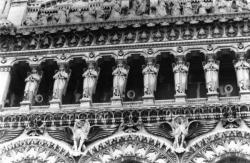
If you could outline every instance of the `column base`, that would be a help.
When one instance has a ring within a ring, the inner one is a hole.
[[[61,104],[61,100],[59,99],[52,99],[50,102],[50,107],[48,108],[53,109],[60,109]]]
[[[147,105],[154,104],[155,103],[154,99],[154,95],[145,95],[141,98],[143,99],[143,104]]]
[[[186,101],[186,94],[184,93],[180,94],[176,94],[175,97],[175,102],[178,103],[185,103]]]
[[[89,98],[84,98],[80,99],[80,107],[86,107],[84,108],[88,107],[91,107],[92,105],[92,100]]]
[[[240,102],[243,102],[250,103],[250,90],[245,90],[247,91],[241,91],[239,92],[240,96]]]
[[[111,99],[111,105],[114,106],[122,106],[122,98],[118,96],[113,96]]]
[[[31,102],[29,101],[23,101],[19,104],[21,105],[20,108],[21,111],[30,111],[31,106]]]
[[[215,102],[219,101],[218,94],[219,93],[215,92],[213,93],[212,91],[211,93],[207,93],[207,101],[210,102]]]

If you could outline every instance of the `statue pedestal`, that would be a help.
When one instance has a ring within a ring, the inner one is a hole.
[[[20,108],[21,111],[29,111],[31,107],[31,102],[26,100],[24,101],[23,101],[19,104],[21,105]]]
[[[246,91],[241,91],[239,92],[240,96],[240,102],[243,102],[250,103],[250,90],[244,90]]]
[[[122,106],[122,98],[118,96],[113,96],[111,99],[111,105],[114,106]]]
[[[61,104],[61,100],[59,99],[52,99],[50,102],[50,107],[48,108],[53,109],[60,109]]]
[[[214,102],[219,101],[218,94],[217,92],[209,92],[211,93],[207,93],[207,101],[210,102]]]
[[[154,104],[154,96],[152,95],[145,95],[141,98],[143,99],[143,104],[147,105]]]
[[[80,107],[83,107],[88,108],[86,107],[91,107],[92,103],[92,100],[89,98],[82,98],[80,101]]]
[[[176,94],[175,97],[175,102],[178,103],[185,103],[186,101],[186,94],[184,93],[178,93],[180,94]]]

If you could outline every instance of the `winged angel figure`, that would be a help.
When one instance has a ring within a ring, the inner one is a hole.
[[[83,121],[76,119],[72,128],[72,126],[58,127],[48,127],[47,130],[48,134],[55,139],[65,142],[73,146],[73,152],[74,150],[76,156],[81,154],[86,148],[86,146],[99,139],[102,139],[111,135],[116,132],[119,126],[120,125],[95,125],[91,126],[88,120]]]
[[[189,122],[188,119],[182,116],[178,116],[172,120],[172,122],[157,123],[145,124],[145,128],[149,133],[169,139],[173,141],[173,150],[178,153],[182,153],[185,152],[185,149],[188,141],[198,136],[208,132],[216,127],[217,123],[217,121],[215,120],[211,120],[207,121],[203,120],[194,120]]]

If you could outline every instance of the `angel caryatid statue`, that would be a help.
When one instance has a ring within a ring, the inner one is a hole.
[[[73,130],[73,142],[74,140],[73,150],[77,152],[80,152],[86,148],[84,144],[85,141],[87,140],[89,132],[91,127],[89,122],[86,118],[85,122],[84,122],[80,120],[75,120],[74,126],[72,132]]]
[[[84,79],[83,86],[83,98],[92,98],[92,96],[95,92],[95,90],[96,86],[99,73],[95,68],[93,64],[94,63],[90,63],[87,70],[82,74],[84,75],[82,75]]]
[[[172,130],[172,134],[174,137],[174,141],[173,146],[175,150],[179,153],[183,152],[185,147],[184,148],[185,139],[188,134],[189,126],[192,122],[194,122],[195,121],[189,122],[188,123],[188,119],[184,117],[180,116],[175,118],[174,118],[171,124]]]
[[[25,100],[30,101],[28,102],[32,102],[39,85],[39,83],[41,79],[41,75],[39,75],[37,69],[35,68],[33,68],[31,72],[25,80],[26,83],[24,92],[24,96]]]
[[[127,69],[123,63],[118,63],[117,67],[114,69],[112,73],[113,77],[113,96],[116,96],[123,97],[124,95],[125,90],[126,86],[127,79],[129,71],[129,70],[128,66]]]
[[[208,62],[203,66],[205,73],[206,85],[207,91],[208,89],[208,93],[217,93],[217,89],[219,88],[219,80],[218,76],[219,72],[219,64],[217,63],[216,62],[211,56],[208,60]]]
[[[250,65],[242,55],[239,59],[234,65],[236,72],[238,86],[240,89],[240,91],[245,91],[249,90],[250,85],[249,81],[250,77],[249,79],[249,73]]]
[[[187,79],[189,67],[190,66],[186,65],[182,59],[179,59],[176,64],[173,64],[173,68],[175,84],[175,88],[176,94],[185,94],[185,90],[187,89]]]
[[[153,95],[156,90],[157,82],[157,77],[159,69],[159,65],[154,65],[152,61],[148,61],[147,65],[144,67],[142,73],[144,77],[144,94],[147,95]]]
[[[61,64],[58,71],[56,73],[53,77],[54,78],[53,95],[53,99],[59,99],[61,100],[63,94],[66,88],[67,83],[69,78],[69,73],[67,73],[65,69],[65,65]]]

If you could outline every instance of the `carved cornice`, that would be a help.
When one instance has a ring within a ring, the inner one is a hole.
[[[0,128],[11,128],[26,127],[28,123],[30,127],[38,126],[42,123],[46,126],[54,125],[59,126],[68,126],[73,123],[74,119],[89,119],[90,124],[94,125],[98,125],[100,123],[103,125],[108,124],[110,125],[119,124],[123,121],[127,121],[131,114],[133,120],[134,118],[140,120],[144,123],[157,122],[164,122],[170,120],[174,117],[184,114],[190,119],[215,119],[226,120],[228,115],[227,111],[232,109],[233,118],[240,119],[244,120],[250,118],[250,105],[222,105],[208,105],[186,106],[167,106],[144,108],[146,107],[138,108],[129,108],[121,110],[117,109],[106,111],[108,110],[100,110],[100,108],[93,110],[81,110],[81,112],[77,106],[75,109],[65,110],[52,111],[44,110],[44,112],[41,110],[32,112],[23,114],[22,112],[2,112],[0,119]],[[247,120],[246,124],[250,124]]]

